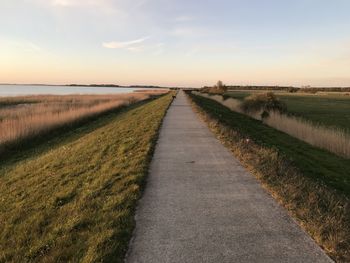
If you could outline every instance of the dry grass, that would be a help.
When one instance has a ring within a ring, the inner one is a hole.
[[[308,121],[296,117],[284,115],[277,112],[271,112],[268,118],[264,119],[264,123],[276,129],[284,132],[290,135],[306,142],[314,146],[321,148],[326,149],[338,155],[343,157],[350,158],[350,135],[341,129],[327,128],[323,126],[317,126]]]
[[[32,96],[9,98],[1,98],[0,103],[7,105],[0,108],[0,147],[8,144],[21,142],[22,140],[36,136],[61,126],[68,125],[81,120],[119,107],[124,106],[149,98],[153,93],[144,94],[140,93],[135,94],[131,93],[129,94],[107,95],[70,95],[62,96],[52,95]]]
[[[306,177],[295,168],[289,160],[273,148],[260,145],[251,140],[247,140],[245,135],[243,135],[232,128],[222,124],[221,120],[212,117],[198,105],[193,102],[193,106],[210,128],[217,136],[232,152],[250,172],[251,172],[262,182],[264,186],[291,214],[298,222],[327,253],[329,255],[338,262],[350,262],[350,203],[349,199],[337,191],[316,180]]]
[[[340,156],[347,158],[350,158],[350,136],[347,132],[340,129],[330,128],[314,124],[301,118],[287,115],[276,112],[270,112],[269,117],[264,119],[264,123],[274,128],[306,142],[314,146],[325,149]],[[241,105],[242,102],[236,99],[230,98],[224,99],[224,97],[220,95],[215,95],[213,96],[197,92],[193,92],[193,94],[214,100],[219,103],[236,112],[246,114],[256,119],[261,120],[261,116],[260,112],[247,113],[242,110]]]

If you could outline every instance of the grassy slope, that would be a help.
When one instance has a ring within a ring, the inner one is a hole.
[[[46,149],[30,158],[26,156],[21,162],[10,160],[8,165],[2,165],[0,172],[0,222],[2,222],[0,234],[0,262],[21,262],[25,261],[46,262],[65,262],[70,261],[93,262],[108,261],[121,262],[134,226],[133,214],[143,181],[147,172],[151,153],[161,121],[172,98],[168,95],[149,103],[118,113],[112,113],[70,134],[60,142],[52,143],[52,149]]]
[[[249,137],[259,144],[276,149],[293,161],[294,164],[304,175],[314,179],[320,180],[335,189],[339,190],[350,197],[350,164],[349,160],[339,157],[324,150],[313,147],[308,144],[286,134],[265,125],[261,122],[238,113],[234,112],[212,100],[194,96],[195,102],[199,104],[202,108],[213,116],[221,121],[226,125],[232,127],[243,135]]]
[[[335,96],[337,95],[329,96],[324,95],[316,96],[305,96],[296,94],[298,95],[277,95],[281,100],[287,104],[288,112],[294,115],[300,116],[317,124],[328,126],[336,127],[344,129],[350,132],[350,98],[343,96]],[[230,92],[226,94],[236,99],[241,100],[250,95],[250,92],[243,92],[240,91],[236,92]]]

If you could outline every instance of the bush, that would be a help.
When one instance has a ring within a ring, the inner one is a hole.
[[[212,94],[218,94],[222,95],[227,92],[227,86],[223,84],[223,82],[222,81],[218,81],[216,85],[212,87],[203,87],[201,90],[201,92]]]
[[[287,90],[289,93],[294,93],[298,92],[298,88],[292,87],[288,87]]]
[[[268,117],[270,111],[276,111],[282,113],[286,112],[287,108],[285,104],[278,99],[272,92],[268,92],[270,93],[252,95],[246,98],[242,103],[240,107],[246,113],[257,113],[261,112],[261,118],[263,119]]]

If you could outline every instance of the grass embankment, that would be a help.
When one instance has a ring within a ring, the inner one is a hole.
[[[323,126],[343,129],[350,133],[350,96],[332,95],[309,95],[297,94],[283,95],[276,93],[278,98],[287,105],[288,113],[302,118]],[[239,92],[236,92],[229,92],[224,95],[240,100],[242,100],[253,93],[243,91]]]
[[[317,148],[268,126],[259,121],[242,114],[234,112],[211,99],[190,95],[207,122],[212,129],[242,162],[251,171],[260,179],[269,190],[291,213],[319,244],[325,249],[327,253],[339,262],[350,262],[350,161],[325,151]]]
[[[153,148],[162,119],[172,99],[171,93],[151,102],[133,106],[122,111],[110,113],[85,126],[65,134],[50,143],[50,150],[43,146],[42,152],[32,156],[22,155],[22,160],[7,160],[8,164],[3,164],[0,170],[0,228],[0,262],[122,262],[134,225],[134,212],[148,168]]]

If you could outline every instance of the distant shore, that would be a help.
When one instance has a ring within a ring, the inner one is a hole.
[[[179,88],[177,87],[165,87],[161,86],[145,85],[134,85],[126,86],[114,84],[61,84],[63,85],[57,84],[34,84],[36,83],[31,84],[27,84],[9,83],[0,83],[0,86],[6,86],[4,85],[10,86],[8,85],[17,86],[56,86],[79,87],[103,87],[114,88],[112,87],[119,88],[134,88],[161,89],[168,88],[170,89],[175,88]]]

